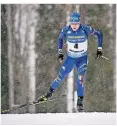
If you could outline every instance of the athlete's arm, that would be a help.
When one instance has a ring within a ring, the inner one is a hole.
[[[97,54],[97,58],[100,58],[102,55],[102,46],[103,40],[103,36],[102,32],[93,28],[89,26],[85,26],[87,25],[84,26],[87,33],[95,36],[98,38],[98,45]]]
[[[90,34],[96,36],[98,39],[98,48],[102,49],[103,37],[103,36],[102,32],[93,28],[89,26],[85,26],[85,28],[88,34]]]
[[[61,63],[62,63],[64,56],[62,50],[63,46],[63,42],[66,35],[66,27],[64,27],[61,32],[58,38],[58,58]]]

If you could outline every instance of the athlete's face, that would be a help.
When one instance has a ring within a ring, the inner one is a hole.
[[[75,31],[80,27],[80,23],[71,23],[71,27],[73,31]]]

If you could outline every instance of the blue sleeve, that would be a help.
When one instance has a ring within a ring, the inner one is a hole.
[[[98,47],[102,47],[103,39],[103,35],[101,31],[97,30],[95,30],[93,34],[93,35],[98,37]]]
[[[61,31],[61,32],[58,38],[58,49],[62,49],[63,45],[63,41],[66,35],[66,31],[67,27],[64,27]]]
[[[89,26],[85,26],[87,25],[84,26],[87,33],[95,36],[98,38],[98,47],[102,47],[103,40],[103,36],[102,32],[93,28]]]

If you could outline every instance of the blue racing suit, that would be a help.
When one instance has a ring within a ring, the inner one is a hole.
[[[88,26],[84,24],[80,24],[80,27],[76,30],[78,31],[73,31],[70,25],[69,26],[65,26],[62,30],[59,36],[58,41],[58,50],[61,50],[63,47],[63,43],[64,39],[66,40],[67,44],[67,55],[65,60],[59,71],[57,78],[53,81],[50,87],[55,90],[61,83],[68,74],[69,73],[71,72],[74,67],[76,67],[77,70],[76,79],[77,95],[79,96],[83,96],[84,98],[84,80],[87,67],[87,58],[88,52],[87,54],[88,42],[88,38],[89,34],[91,34],[95,36],[97,36],[98,40],[98,47],[102,47],[103,36],[101,32],[92,28],[93,27]]]

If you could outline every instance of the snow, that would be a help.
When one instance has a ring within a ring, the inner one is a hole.
[[[116,113],[99,113],[96,112],[92,113],[59,113],[55,114],[50,113],[44,114],[1,114],[1,124],[4,125],[53,125],[51,124],[56,125],[116,125]]]

